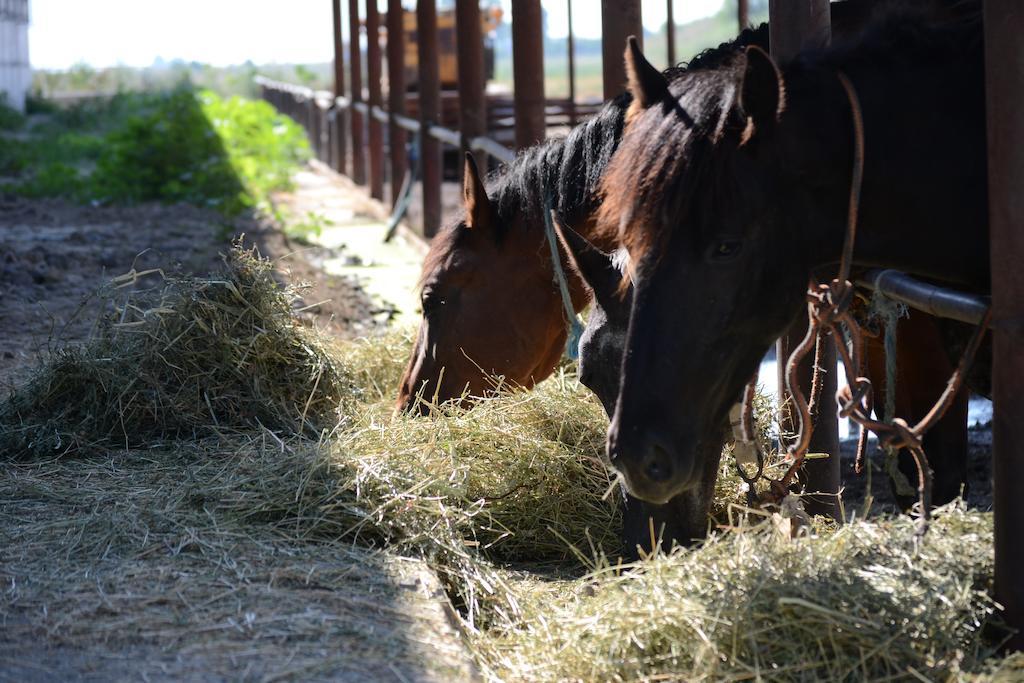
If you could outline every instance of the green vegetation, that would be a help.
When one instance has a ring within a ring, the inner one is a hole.
[[[8,138],[0,148],[0,175],[14,179],[1,186],[4,191],[31,197],[61,196],[84,202],[131,203],[146,201],[185,202],[216,208],[230,216],[248,208],[270,209],[270,192],[289,187],[291,172],[311,155],[307,140],[302,128],[266,103],[236,97],[222,98],[212,92],[182,87],[166,93],[122,93],[107,99],[91,100],[38,117],[21,138]]]
[[[24,125],[25,117],[20,112],[11,107],[7,104],[6,93],[0,93],[0,131],[12,131],[20,129]]]

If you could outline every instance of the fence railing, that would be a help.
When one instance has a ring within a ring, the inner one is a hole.
[[[479,0],[455,0],[455,51],[458,69],[456,89],[442,90],[439,69],[438,17],[435,0],[417,0],[415,14],[418,62],[414,89],[406,88],[406,15],[401,0],[388,0],[388,12],[381,18],[376,0],[348,0],[347,13],[343,14],[342,0],[332,0],[333,16],[335,93],[330,93],[258,77],[262,97],[306,127],[316,156],[360,185],[368,185],[372,197],[383,201],[385,181],[391,184],[391,203],[399,202],[399,191],[410,168],[405,146],[410,135],[418,141],[417,156],[423,220],[422,234],[429,239],[441,224],[442,154],[446,147],[477,154],[482,167],[492,162],[509,163],[517,149],[541,141],[551,127],[572,126],[599,110],[602,101],[580,102],[576,96],[572,17],[573,0],[566,0],[569,20],[569,97],[547,98],[544,91],[544,55],[540,0],[513,0],[512,5],[514,93],[510,96],[486,93],[484,47]],[[625,90],[626,80],[622,57],[628,35],[643,36],[640,14],[641,0],[601,0],[604,93],[615,95]],[[387,59],[387,97],[382,91],[384,55]],[[670,60],[674,60],[674,30],[668,32]],[[347,61],[342,25],[347,22]],[[745,14],[746,0],[739,0],[741,19]],[[647,0],[667,3],[671,15],[672,0]]]

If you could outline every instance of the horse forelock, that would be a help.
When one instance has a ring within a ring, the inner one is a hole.
[[[673,100],[649,108],[638,114],[630,124],[604,178],[602,189],[604,197],[598,220],[600,232],[608,239],[617,242],[629,251],[632,271],[651,251],[659,253],[677,225],[684,219],[698,185],[709,172],[708,156],[740,118],[736,112],[739,73],[734,62],[726,62],[716,69],[696,71],[672,84]]]

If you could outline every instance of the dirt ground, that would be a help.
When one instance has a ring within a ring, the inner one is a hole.
[[[375,325],[376,306],[358,287],[343,277],[325,275],[315,266],[319,249],[295,243],[269,222],[247,217],[226,222],[219,213],[190,206],[149,204],[133,207],[91,207],[50,200],[29,200],[0,197],[0,387],[9,387],[30,369],[42,351],[86,339],[99,311],[91,295],[111,278],[127,273],[159,269],[172,274],[206,274],[217,268],[234,234],[244,234],[246,243],[256,245],[262,254],[276,261],[282,280],[310,284],[298,306],[303,317],[336,335],[346,337],[365,333]],[[152,284],[160,275],[154,273],[138,280],[140,285]]]
[[[229,449],[220,459],[188,452],[196,445],[184,443],[92,458],[5,464],[0,486],[0,681],[226,680],[471,680],[475,675],[436,578],[424,563],[348,546],[299,542],[257,525],[233,527],[215,510],[216,502],[192,499],[236,454]],[[320,268],[325,250],[292,241],[271,222],[248,217],[228,222],[217,212],[188,206],[93,207],[50,200],[26,200],[0,195],[0,393],[24,379],[49,350],[87,340],[104,304],[93,294],[117,275],[159,269],[168,274],[206,274],[217,269],[235,234],[275,261],[281,280],[309,284],[295,308],[303,318],[341,338],[372,332],[389,315],[348,277],[325,274]],[[139,276],[133,287],[158,284],[159,272]]]

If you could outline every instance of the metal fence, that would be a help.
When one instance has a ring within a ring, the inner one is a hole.
[[[569,97],[545,98],[541,0],[512,0],[513,78],[516,86],[511,97],[485,94],[484,47],[479,0],[455,0],[458,90],[442,90],[439,75],[437,13],[435,0],[416,2],[417,80],[415,91],[407,93],[404,68],[406,51],[402,1],[388,0],[388,12],[381,17],[376,0],[349,0],[345,17],[341,0],[332,0],[333,13],[335,93],[320,92],[266,79],[258,79],[263,97],[307,127],[316,156],[361,185],[368,185],[372,197],[384,201],[384,183],[389,180],[394,203],[408,171],[407,140],[417,140],[423,236],[430,238],[441,225],[442,153],[445,147],[474,152],[485,166],[490,159],[504,164],[512,159],[516,150],[543,141],[550,126],[570,126],[598,111],[602,103],[577,101],[572,21],[573,0],[565,0],[569,16],[568,61]],[[627,85],[622,56],[629,35],[643,36],[639,0],[601,0],[604,93],[606,98],[622,93]],[[672,0],[653,0],[668,4],[668,58],[675,62]],[[387,55],[387,99],[382,95],[383,61]],[[739,21],[745,23],[747,0],[739,0]],[[347,58],[343,23],[348,23]],[[367,84],[363,84],[364,59]],[[359,46],[365,37],[365,51]]]

